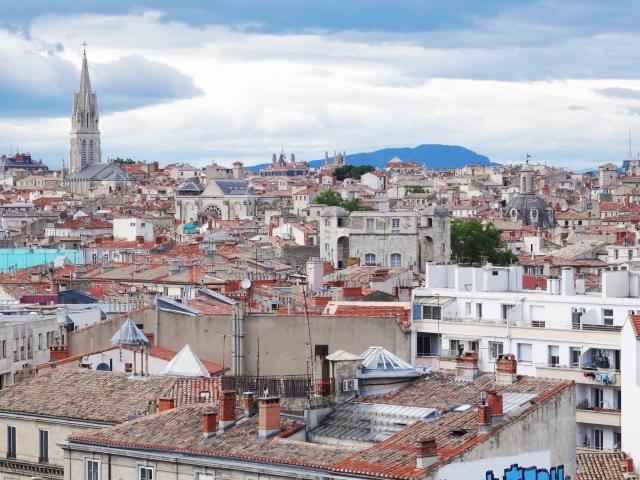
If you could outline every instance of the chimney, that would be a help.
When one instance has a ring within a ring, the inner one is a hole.
[[[490,407],[482,402],[478,407],[478,434],[483,434],[487,432],[490,428],[491,424],[491,418],[489,408]]]
[[[474,379],[478,377],[480,373],[478,365],[478,353],[475,351],[469,351],[463,353],[457,357],[457,362],[455,370],[455,381],[458,383],[470,383],[474,381]]]
[[[491,419],[491,425],[494,426],[501,422],[503,415],[503,397],[494,390],[489,390],[486,392],[487,396],[487,404],[489,408],[489,412]]]
[[[253,392],[243,392],[243,403],[244,413],[246,417],[250,417],[255,413],[254,410],[255,400]]]
[[[633,475],[634,471],[634,463],[633,458],[629,457],[628,457],[624,460],[625,464],[622,470],[626,470],[627,475],[631,477]]]
[[[231,427],[235,423],[236,417],[236,394],[234,390],[223,390],[220,395],[220,409],[219,407],[220,415],[220,428],[224,431]]]
[[[561,289],[562,295],[575,295],[576,293],[575,283],[574,276],[574,271],[572,267],[563,267],[561,273]]]
[[[501,385],[510,385],[517,382],[517,361],[514,354],[508,353],[499,356],[495,362],[496,368],[496,384]]]
[[[203,438],[207,439],[217,434],[218,430],[218,412],[213,412],[203,413]]]
[[[68,349],[68,345],[49,345],[50,357],[49,362],[53,362],[65,359],[69,357]]]
[[[416,469],[423,469],[428,467],[437,462],[438,458],[437,453],[437,443],[435,437],[419,438],[417,442],[416,465]]]
[[[175,408],[175,400],[176,399],[172,398],[163,397],[158,399],[158,412],[162,412]]]
[[[262,397],[258,399],[259,405],[259,418],[258,422],[259,426],[258,434],[258,438],[263,440],[272,437],[280,432],[280,401],[279,397]]]

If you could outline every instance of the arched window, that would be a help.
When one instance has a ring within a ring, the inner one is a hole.
[[[368,253],[364,255],[365,265],[376,265],[376,255],[373,253]]]
[[[81,164],[84,165],[86,164],[87,156],[87,145],[85,140],[83,140],[81,146]]]
[[[94,163],[94,142],[92,139],[89,143],[89,163]]]
[[[518,219],[518,211],[514,208],[515,209],[511,209],[510,214],[510,218],[511,216],[512,221],[517,221]]]
[[[530,212],[530,218],[532,223],[536,223],[538,220],[539,214],[538,210],[534,208]]]
[[[392,253],[390,256],[390,267],[394,268],[398,268],[401,267],[401,261],[402,257],[400,253]]]

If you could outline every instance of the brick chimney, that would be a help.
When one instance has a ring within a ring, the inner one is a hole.
[[[235,423],[236,417],[236,392],[233,390],[225,390],[220,393],[220,406],[219,410],[220,414],[220,428],[224,431],[231,427]]]
[[[490,413],[489,406],[483,403],[478,406],[478,434],[482,434],[487,432],[490,428],[491,424],[491,418]]]
[[[214,412],[203,413],[203,438],[207,439],[217,434],[218,430],[218,412],[214,411]]]
[[[66,345],[50,345],[49,348],[50,353],[50,357],[49,362],[53,362],[65,359],[69,357],[68,346]]]
[[[437,445],[435,437],[427,437],[425,438],[418,439],[417,443],[416,464],[416,469],[421,469],[426,468],[437,462],[438,458],[437,453]]]
[[[175,408],[175,399],[173,398],[164,397],[158,399],[158,412],[162,412]]]
[[[259,405],[259,417],[258,422],[259,426],[258,433],[258,438],[263,440],[272,437],[280,432],[280,401],[279,397],[262,397],[258,399]]]
[[[514,354],[508,353],[499,356],[495,363],[496,367],[496,384],[501,385],[510,385],[517,382],[517,361]]]
[[[255,412],[255,400],[253,392],[243,392],[243,403],[244,413],[246,417],[252,416]]]
[[[491,425],[494,426],[502,421],[503,413],[503,397],[494,390],[487,390],[487,404],[489,408],[489,412],[491,417]]]
[[[475,351],[467,351],[458,356],[455,371],[455,381],[459,383],[470,383],[474,381],[474,379],[478,377],[480,373],[478,365],[478,353]]]

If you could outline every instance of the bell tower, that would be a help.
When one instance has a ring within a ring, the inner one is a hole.
[[[86,43],[83,43],[83,57],[79,90],[74,93],[73,108],[71,120],[69,170],[70,175],[75,173],[92,164],[97,164],[101,162],[101,154],[99,124],[96,93],[92,93],[86,54]]]

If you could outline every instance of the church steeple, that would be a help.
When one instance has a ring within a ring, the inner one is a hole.
[[[84,46],[79,90],[74,95],[72,116],[71,120],[72,124],[70,139],[70,160],[69,165],[70,173],[74,173],[89,165],[101,162],[100,135],[98,124],[99,119],[96,94],[92,91],[86,53],[86,42]]]

